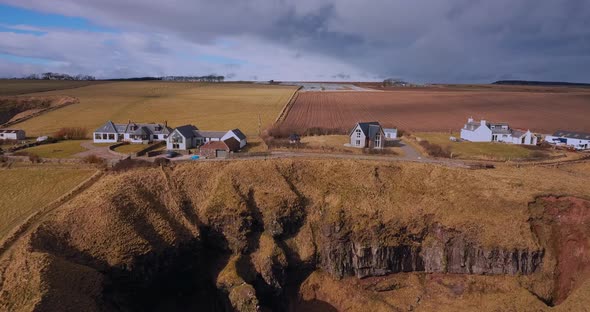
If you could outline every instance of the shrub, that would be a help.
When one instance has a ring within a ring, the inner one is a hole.
[[[152,162],[147,161],[143,160],[131,159],[124,159],[115,164],[112,168],[112,171],[121,172],[122,172],[138,168],[155,168],[159,166]]]
[[[29,161],[31,161],[33,163],[41,163],[42,161],[41,157],[37,156],[39,155],[33,154],[29,154],[28,157],[29,157]]]
[[[84,156],[83,160],[85,163],[92,164],[102,164],[104,163],[104,159],[95,155],[90,155],[85,157]]]
[[[18,141],[17,140],[7,139],[0,139],[0,145],[17,145],[18,143]]]
[[[160,157],[155,159],[154,164],[158,166],[166,166],[170,165],[171,161],[169,159],[162,157]]]
[[[62,128],[56,132],[53,136],[55,139],[76,140],[86,139],[87,137],[88,130],[86,128],[78,127],[72,127],[70,128]]]
[[[444,147],[444,148],[439,145],[430,143],[430,142],[426,140],[423,140],[418,143],[426,150],[426,151],[430,156],[434,157],[449,158],[451,157],[451,153],[449,148],[448,147]]]

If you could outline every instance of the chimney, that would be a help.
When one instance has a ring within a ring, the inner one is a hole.
[[[486,120],[482,119],[481,121],[481,125],[483,126],[486,126],[487,123]]]
[[[130,118],[129,120],[128,118],[128,124],[132,123],[131,122]]]
[[[468,119],[468,123],[470,123],[474,122],[473,117],[469,117]]]
[[[164,123],[165,127],[167,127],[167,121],[166,119]]]

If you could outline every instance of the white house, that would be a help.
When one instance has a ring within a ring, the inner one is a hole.
[[[229,131],[221,138],[222,142],[232,137],[236,139],[240,144],[240,149],[241,149],[248,144],[247,143],[246,137],[241,130],[237,129],[234,129]]]
[[[544,137],[546,142],[560,146],[568,146],[573,148],[577,150],[583,150],[590,149],[590,133],[576,132],[572,131],[568,131],[558,130],[553,135]]]
[[[173,130],[173,132],[168,136],[167,143],[167,150],[186,150],[194,148],[202,144],[202,142],[197,142],[198,134],[198,128],[192,125],[184,125]]]
[[[10,129],[0,129],[0,140],[24,140],[26,139],[26,135],[24,130]]]
[[[393,140],[397,138],[397,133],[398,133],[397,129],[389,128],[384,128],[383,131],[385,136],[384,136],[386,140]]]
[[[350,140],[350,146],[360,148],[370,148],[379,149],[383,148],[385,135],[382,126],[377,122],[360,122],[362,123],[357,123],[355,127],[351,130],[349,134]]]
[[[108,143],[127,142],[132,143],[145,144],[157,141],[165,141],[172,130],[166,123],[162,124],[156,123],[137,123],[129,121],[127,124],[116,124],[111,121],[109,121],[94,131],[93,138],[95,143]]]
[[[530,130],[523,130],[511,129],[507,123],[490,123],[485,120],[477,121],[470,117],[467,122],[461,130],[461,139],[473,142],[500,142],[512,144],[532,145],[536,145],[538,140],[537,136],[530,132]]]

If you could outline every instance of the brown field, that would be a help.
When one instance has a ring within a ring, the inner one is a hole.
[[[300,93],[281,126],[283,128],[301,132],[311,128],[321,128],[347,130],[359,121],[379,121],[386,127],[395,127],[412,131],[456,131],[461,128],[467,117],[484,118],[488,120],[509,122],[513,128],[528,128],[536,132],[549,133],[559,129],[582,131],[590,131],[590,123],[587,118],[590,114],[590,92],[579,89],[558,92],[548,91],[507,91],[505,87],[501,87],[502,91],[492,89],[488,91],[472,91],[440,89],[447,91],[443,92],[431,89],[405,89],[401,91],[361,92],[310,92]]]

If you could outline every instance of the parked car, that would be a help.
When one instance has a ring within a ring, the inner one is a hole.
[[[167,151],[166,153],[166,157],[169,158],[173,158],[179,155],[177,152],[173,151]]]

